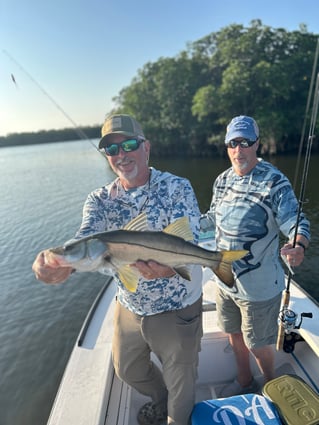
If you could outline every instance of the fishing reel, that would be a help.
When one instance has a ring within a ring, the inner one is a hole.
[[[302,323],[303,317],[309,318],[313,317],[312,313],[301,313],[300,317],[300,321],[298,325],[296,325],[298,314],[292,310],[285,307],[279,312],[278,322],[279,326],[283,327],[285,333],[283,345],[283,350],[288,353],[292,353],[294,350],[296,342],[303,341],[302,336],[298,333],[294,332],[295,329],[300,329]]]

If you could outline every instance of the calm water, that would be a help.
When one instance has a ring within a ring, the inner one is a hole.
[[[87,141],[0,149],[0,164],[1,174],[0,197],[1,240],[0,251],[0,371],[1,381],[0,404],[0,425],[45,425],[60,380],[70,352],[89,308],[104,282],[104,277],[99,274],[75,274],[65,285],[49,286],[36,281],[31,270],[31,265],[38,251],[63,242],[73,236],[80,223],[82,206],[88,192],[110,181],[113,177],[103,157],[96,152]],[[304,208],[312,222],[312,244],[307,253],[307,258],[297,275],[298,281],[319,301],[317,278],[319,273],[318,248],[319,200],[318,189],[319,157],[314,157],[311,162],[307,192],[308,202]],[[202,212],[208,208],[211,195],[211,184],[216,175],[228,166],[228,160],[200,160],[153,161],[152,165],[188,177],[192,183],[199,200]],[[276,159],[276,165],[293,180],[296,159]]]

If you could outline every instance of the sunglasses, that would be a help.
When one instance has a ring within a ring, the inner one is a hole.
[[[125,152],[131,152],[137,150],[141,144],[146,140],[142,139],[127,139],[129,140],[124,140],[123,142],[116,144],[111,144],[104,147],[104,150],[107,156],[114,156],[119,154],[120,148]]]
[[[230,140],[230,141],[226,143],[227,148],[235,148],[239,145],[242,148],[246,148],[250,147],[257,142],[257,140],[253,141],[248,139],[243,139],[239,141],[235,140]]]

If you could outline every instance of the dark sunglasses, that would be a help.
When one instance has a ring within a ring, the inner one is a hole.
[[[119,154],[120,148],[125,152],[131,152],[137,150],[141,144],[146,140],[142,139],[127,139],[129,140],[124,140],[123,142],[116,144],[111,144],[104,147],[104,150],[107,156],[114,156]]]
[[[246,148],[250,147],[257,142],[257,140],[253,141],[248,139],[243,139],[239,141],[235,140],[230,140],[230,141],[226,143],[227,148],[235,148],[239,145],[242,148]]]

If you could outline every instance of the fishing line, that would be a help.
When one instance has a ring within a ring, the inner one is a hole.
[[[298,208],[294,232],[293,245],[295,248],[298,231],[298,227],[304,202],[306,184],[308,175],[312,146],[315,135],[315,130],[318,113],[319,95],[319,74],[318,72],[315,88],[310,126],[305,156],[299,200],[298,201]],[[279,314],[279,320],[278,335],[276,345],[276,349],[279,350],[283,347],[283,343],[285,334],[285,320],[288,309],[290,298],[290,288],[291,278],[293,273],[289,266],[288,269],[287,284],[284,293],[283,291],[281,306]]]
[[[300,139],[298,154],[297,158],[296,171],[295,173],[293,187],[295,191],[297,183],[297,182],[300,164],[303,146],[304,136],[305,138],[306,125],[308,116],[313,89],[318,61],[319,51],[319,37],[317,40],[317,45],[314,59],[312,73],[311,80],[309,88],[307,101],[304,121]]]
[[[316,84],[314,92],[311,118],[308,139],[306,148],[305,157],[299,196],[298,203],[298,208],[295,228],[294,230],[293,247],[295,247],[298,231],[298,226],[300,219],[301,214],[305,200],[305,190],[308,177],[309,167],[311,157],[311,153],[314,137],[315,139],[315,130],[317,119],[318,114],[319,94],[319,72],[317,75]],[[289,292],[289,289],[292,272],[289,270],[288,276],[287,287],[286,291]]]
[[[104,155],[86,134],[77,124],[70,116],[56,101],[40,84],[39,82],[35,80],[32,76],[13,56],[3,49],[3,53],[8,56],[10,60],[14,62],[22,71],[40,90],[53,104],[63,115],[73,126],[76,133],[80,139],[89,141],[94,148],[101,154]],[[11,78],[16,85],[15,77],[11,73]]]
[[[308,176],[310,162],[311,156],[311,152],[313,141],[315,137],[315,130],[318,113],[319,95],[319,72],[317,75],[316,85],[314,94],[313,105],[308,138],[306,149],[302,178],[298,203],[299,203],[294,234],[293,243],[293,247],[295,247],[298,231],[298,226],[304,202],[306,184]],[[290,283],[291,277],[291,272],[289,271],[286,291],[289,292]]]
[[[306,376],[308,380],[309,380],[311,384],[317,392],[319,392],[319,388],[318,387],[312,378],[310,374],[305,368],[302,363],[296,355],[292,352],[291,354],[294,359],[297,363],[300,368],[301,368],[303,372]]]

